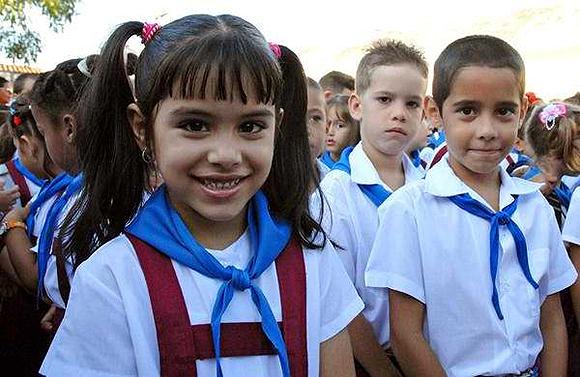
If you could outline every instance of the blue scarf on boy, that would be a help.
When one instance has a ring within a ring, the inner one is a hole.
[[[422,164],[422,162],[419,150],[413,150],[409,155],[410,158],[412,162],[415,167],[420,168]]]
[[[19,158],[18,158],[13,159],[13,160],[15,168],[27,179],[36,185],[41,187],[45,182],[45,180],[42,180],[37,177],[29,170],[23,165]]]
[[[371,201],[378,208],[392,193],[387,190],[382,186],[378,184],[357,184],[361,190]],[[349,159],[349,157],[354,148],[352,146],[344,149],[342,153],[339,161],[334,165],[333,170],[339,170],[345,172],[350,175],[351,173],[351,169]]]
[[[517,257],[523,273],[529,283],[536,289],[539,287],[538,283],[534,280],[531,274],[528,259],[526,240],[524,235],[516,223],[511,218],[517,207],[519,197],[514,195],[514,201],[498,212],[494,212],[490,209],[478,201],[472,198],[467,192],[459,195],[448,197],[454,204],[471,214],[486,220],[491,223],[490,235],[490,271],[492,283],[492,302],[497,315],[500,320],[504,319],[500,306],[496,284],[496,279],[498,270],[499,254],[499,226],[506,226],[514,239]]]
[[[566,210],[568,210],[571,200],[572,195],[572,191],[564,182],[560,182],[560,183],[554,190],[554,192],[560,203]]]
[[[33,232],[35,224],[35,218],[38,211],[43,204],[48,200],[61,191],[67,188],[67,187],[74,178],[64,173],[62,173],[50,181],[47,180],[43,183],[39,192],[35,199],[29,204],[29,213],[26,219],[27,231],[29,238],[33,237]]]
[[[265,296],[259,287],[253,283],[275,260],[284,249],[290,240],[292,229],[288,222],[273,218],[269,211],[268,200],[263,192],[258,191],[249,204],[247,215],[249,234],[253,255],[244,271],[229,265],[225,267],[201,245],[195,239],[178,213],[169,202],[165,184],[150,197],[126,231],[149,244],[173,260],[188,267],[205,276],[223,281],[216,298],[211,317],[211,325],[216,363],[216,376],[223,376],[220,361],[220,322],[233,297],[234,290],[243,291],[250,288],[252,299],[262,318],[261,326],[265,334],[278,353],[284,377],[290,377],[289,362],[285,342],[271,308]]]
[[[55,234],[59,217],[62,211],[70,198],[82,188],[83,180],[82,174],[79,174],[71,180],[63,194],[55,200],[48,213],[38,241],[38,254],[37,258],[38,272],[38,297],[40,298],[44,291],[44,279],[50,254],[53,238]]]
[[[320,161],[329,168],[332,169],[336,162],[333,160],[331,156],[329,151],[325,151],[320,157]]]

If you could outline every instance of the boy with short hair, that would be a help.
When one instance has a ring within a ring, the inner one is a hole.
[[[353,77],[347,74],[337,71],[331,71],[323,76],[319,81],[319,83],[323,91],[325,101],[327,101],[335,95],[342,94],[347,95],[351,95],[355,88],[355,81]]]
[[[389,348],[388,302],[383,290],[372,288],[367,288],[364,283],[364,272],[375,236],[378,224],[377,208],[392,192],[405,184],[422,178],[423,173],[413,166],[405,151],[420,126],[423,114],[422,105],[427,85],[428,67],[421,52],[398,41],[383,40],[373,43],[359,64],[356,80],[356,90],[349,100],[351,115],[360,122],[361,142],[355,147],[345,149],[340,160],[320,185],[330,205],[332,221],[330,227],[331,238],[344,250],[339,251],[342,261],[366,306],[363,315],[359,315],[349,327],[354,353],[360,368],[372,376],[392,375],[394,371],[385,352]]]

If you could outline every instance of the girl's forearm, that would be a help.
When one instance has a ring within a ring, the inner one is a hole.
[[[11,262],[23,288],[33,294],[36,290],[38,282],[38,276],[36,260],[36,255],[30,251],[32,245],[24,229],[14,228],[5,234],[5,241]]]

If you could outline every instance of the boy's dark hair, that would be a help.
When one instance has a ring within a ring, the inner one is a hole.
[[[80,165],[84,175],[84,187],[79,198],[67,216],[62,227],[64,243],[64,255],[72,256],[76,267],[104,243],[120,234],[139,208],[152,167],[141,158],[142,152],[136,140],[127,117],[127,106],[136,102],[145,120],[145,141],[151,147],[155,109],[159,102],[168,97],[204,99],[208,97],[221,101],[231,101],[235,97],[246,103],[250,96],[262,103],[273,103],[277,109],[284,108],[284,116],[275,142],[272,169],[263,189],[269,200],[270,207],[275,214],[290,221],[305,246],[315,246],[308,237],[321,230],[320,225],[312,220],[308,211],[309,193],[309,181],[314,174],[308,151],[306,123],[306,80],[297,57],[283,46],[280,65],[265,39],[254,26],[241,18],[229,15],[214,16],[204,15],[190,15],[165,25],[148,42],[138,58],[135,69],[135,93],[133,94],[127,78],[124,60],[124,47],[130,37],[141,34],[144,24],[140,22],[128,22],[121,25],[110,36],[102,51],[100,61],[83,95],[77,114],[78,123],[76,148],[80,157]],[[296,190],[287,191],[288,182],[293,182]]]
[[[30,73],[23,73],[18,76],[15,80],[13,84],[13,91],[15,95],[20,95],[24,89],[24,85],[25,85],[27,80],[35,80],[39,76],[38,75]]]
[[[337,71],[331,71],[323,76],[319,81],[320,87],[325,91],[330,91],[334,94],[341,94],[346,89],[353,91],[355,87],[355,81],[353,77],[347,74]]]
[[[51,119],[57,125],[60,117],[64,114],[74,112],[76,105],[84,87],[90,79],[78,69],[78,65],[81,60],[77,58],[68,60],[57,65],[54,70],[41,74],[35,82],[32,90],[30,94],[30,98],[34,106],[41,108]],[[87,58],[87,66],[89,71],[93,69],[96,62],[96,57]]]
[[[309,77],[307,77],[307,80],[308,88],[318,90],[322,90],[321,85],[313,79]]]
[[[525,90],[525,68],[523,60],[520,55],[515,49],[502,39],[496,37],[485,35],[472,35],[457,40],[448,45],[439,56],[435,62],[434,71],[433,86],[432,90],[434,99],[440,111],[442,111],[443,103],[449,95],[455,78],[458,72],[463,68],[472,66],[476,66],[494,68],[508,68],[512,70],[516,76],[520,96],[523,97]]]
[[[364,93],[370,87],[372,74],[375,68],[382,66],[390,66],[408,64],[415,66],[424,78],[428,78],[428,66],[422,52],[413,46],[409,46],[402,42],[397,40],[379,40],[372,43],[359,63],[356,74],[356,91],[359,95]]]

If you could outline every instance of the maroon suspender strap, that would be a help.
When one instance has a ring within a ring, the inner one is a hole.
[[[508,154],[505,159],[508,163],[510,165],[516,164],[515,163],[515,162],[512,156]]]
[[[430,168],[431,168],[435,165],[444,157],[448,150],[447,145],[444,145],[439,149],[433,158],[430,164]]]
[[[306,377],[308,373],[307,343],[306,302],[306,276],[303,252],[299,241],[293,237],[287,247],[279,256],[276,261],[276,267],[280,290],[282,310],[284,337],[288,354],[290,366],[290,372],[293,377]]]
[[[160,357],[160,376],[167,377],[190,376],[196,377],[197,373],[195,362],[195,347],[190,330],[191,326],[183,295],[175,272],[170,259],[134,236],[127,235],[133,245],[145,276],[154,316]]]
[[[191,325],[181,290],[170,259],[134,236],[126,234],[135,249],[147,282],[157,331],[161,369],[161,376],[196,376],[195,360],[211,359],[215,358],[210,324]],[[292,239],[276,261],[277,276],[279,282],[283,321],[281,325],[288,353],[291,377],[306,377],[308,373],[306,319],[306,275],[303,254],[298,240]],[[260,323],[221,323],[221,357],[275,355],[275,350],[263,332]],[[172,322],[174,326],[168,326],[167,322]],[[188,335],[186,340],[184,334]]]
[[[12,160],[6,162],[6,166],[11,177],[15,184],[19,187],[20,199],[22,207],[25,207],[28,202],[29,202],[31,198],[31,194],[27,184],[25,178],[18,170]]]

